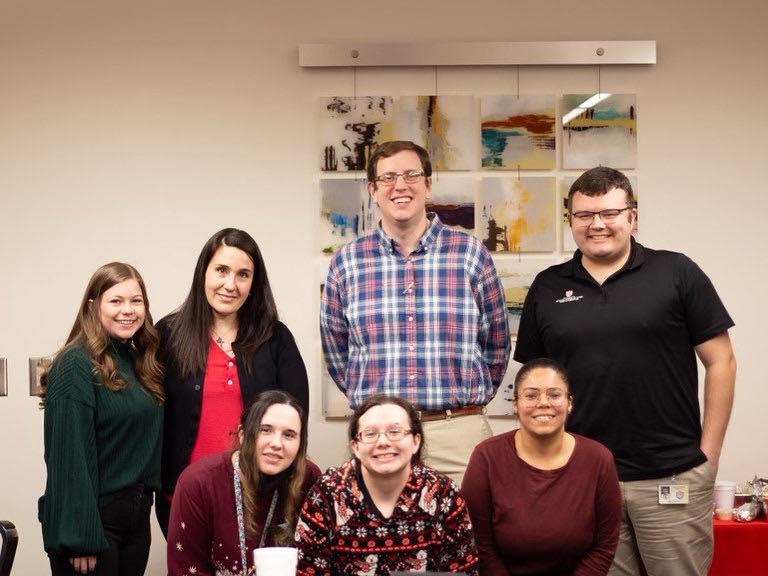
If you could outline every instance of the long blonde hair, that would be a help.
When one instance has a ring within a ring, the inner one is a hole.
[[[144,301],[146,313],[143,324],[132,338],[132,346],[136,354],[135,369],[140,384],[161,403],[166,399],[162,384],[163,376],[163,369],[157,357],[159,345],[159,336],[153,325],[144,281],[138,271],[131,265],[119,262],[111,262],[100,267],[93,274],[85,290],[75,321],[65,344],[56,354],[51,366],[69,349],[83,345],[93,364],[93,369],[105,387],[113,391],[125,390],[129,384],[118,373],[115,361],[110,351],[111,347],[109,336],[104,329],[100,317],[100,304],[104,293],[117,284],[130,279],[136,280],[140,287]],[[45,404],[50,368],[41,376],[41,407]]]

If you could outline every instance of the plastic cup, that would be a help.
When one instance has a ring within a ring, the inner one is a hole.
[[[254,549],[254,565],[256,569],[256,576],[295,576],[297,563],[297,551],[295,548],[281,547],[266,547]]]
[[[735,505],[736,483],[735,481],[718,480],[715,484],[714,491],[714,508],[718,513],[718,517],[723,517],[730,513],[731,515]]]

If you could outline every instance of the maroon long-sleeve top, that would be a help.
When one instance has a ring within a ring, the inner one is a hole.
[[[606,576],[617,546],[622,513],[621,495],[613,457],[607,448],[592,440],[577,435],[573,453],[565,466],[554,470],[540,470],[521,460],[516,452],[514,438],[516,430],[490,438],[478,445],[471,458],[463,480],[462,491],[467,501],[479,551],[481,576]]]
[[[167,540],[167,559],[169,576],[209,576],[220,575],[243,576],[252,573],[253,549],[258,548],[261,534],[246,533],[247,561],[250,567],[242,570],[237,515],[233,481],[234,473],[230,453],[207,456],[190,465],[180,476],[172,503]],[[285,498],[284,490],[279,493],[276,509],[269,526],[265,525],[274,491],[273,488],[257,495],[256,520],[261,530],[269,530],[264,543],[268,546],[275,546],[275,532],[285,521],[283,514]],[[320,476],[320,470],[314,463],[307,461],[306,473],[302,493],[302,497]]]

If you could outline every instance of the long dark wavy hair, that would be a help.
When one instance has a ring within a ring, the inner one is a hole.
[[[302,491],[306,470],[306,457],[308,440],[307,429],[307,418],[302,408],[292,396],[282,391],[272,390],[260,394],[249,408],[242,414],[241,421],[242,441],[239,448],[240,452],[239,465],[242,478],[242,486],[246,529],[255,535],[260,532],[256,519],[257,507],[256,503],[260,485],[264,476],[258,468],[257,463],[256,446],[262,420],[268,409],[275,404],[285,404],[295,409],[299,416],[301,424],[299,449],[293,462],[285,472],[281,473],[281,485],[276,489],[285,494],[283,513],[284,522],[279,531],[275,536],[275,543],[282,545],[289,545],[293,538],[299,511],[303,503]]]
[[[144,282],[138,271],[131,265],[119,262],[112,262],[102,266],[95,271],[86,288],[75,321],[65,344],[55,355],[52,366],[62,354],[72,348],[83,345],[93,364],[94,370],[105,387],[113,391],[125,390],[129,384],[118,374],[116,363],[112,356],[110,337],[104,329],[100,317],[100,305],[104,293],[117,284],[130,279],[136,280],[140,287],[145,307],[145,320],[130,342],[135,353],[135,371],[141,385],[160,402],[164,401],[165,396],[162,384],[164,370],[158,360],[159,336],[153,325],[149,303]],[[49,369],[41,376],[41,406],[44,405],[47,394]]]
[[[194,376],[205,372],[210,341],[210,332],[213,321],[213,313],[205,295],[205,277],[208,266],[216,251],[224,245],[242,250],[250,257],[254,265],[254,273],[250,294],[238,311],[238,333],[233,348],[237,354],[243,357],[246,371],[250,370],[250,361],[260,346],[272,336],[278,321],[278,315],[264,261],[257,243],[247,232],[232,228],[226,228],[217,232],[205,243],[197,261],[190,290],[185,300],[172,316],[170,322],[169,349],[174,358],[183,377]]]

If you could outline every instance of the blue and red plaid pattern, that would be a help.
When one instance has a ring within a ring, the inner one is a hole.
[[[429,214],[431,224],[410,256],[399,253],[393,240],[379,227],[376,232],[352,242],[337,252],[331,263],[321,303],[321,337],[329,372],[354,409],[373,394],[382,393],[405,398],[422,410],[451,409],[468,405],[485,405],[491,400],[503,377],[511,350],[503,289],[490,254],[476,237],[444,226],[436,215]]]

